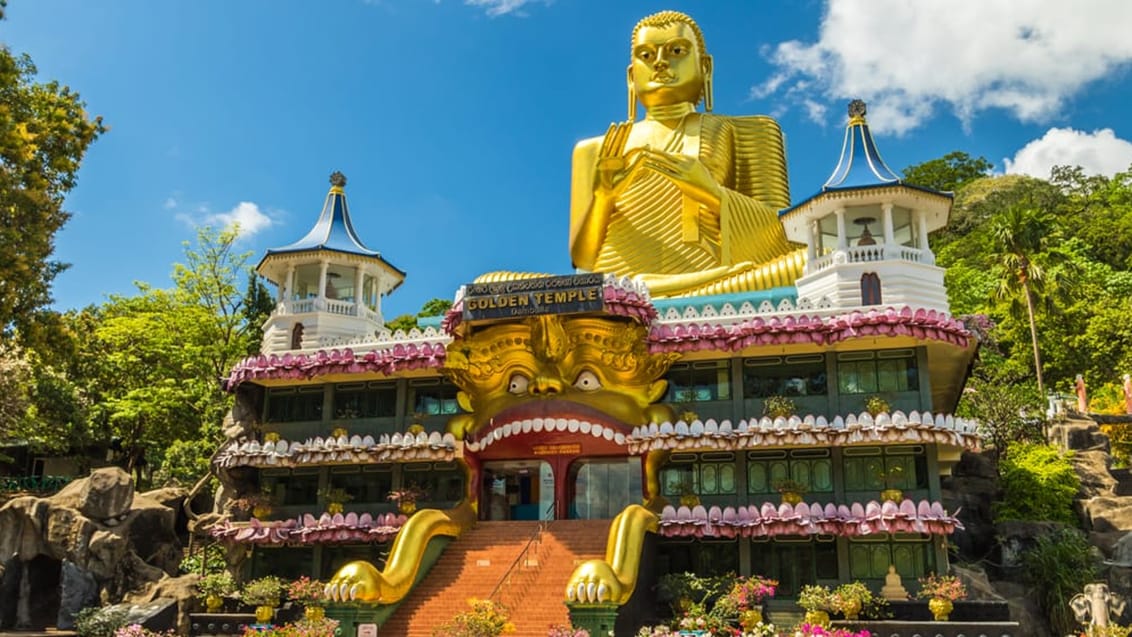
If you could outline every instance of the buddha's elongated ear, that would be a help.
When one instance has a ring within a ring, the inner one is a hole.
[[[703,99],[705,112],[711,112],[713,107],[712,77],[713,69],[713,61],[712,56],[706,54],[701,57],[701,64],[703,76]]]
[[[631,63],[627,68],[628,109],[627,110],[629,123],[635,122],[637,111],[637,100],[633,78],[633,68]]]

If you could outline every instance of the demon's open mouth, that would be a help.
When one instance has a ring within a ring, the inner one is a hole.
[[[487,425],[464,441],[469,451],[482,451],[494,443],[507,438],[521,435],[557,432],[564,432],[597,438],[603,438],[618,445],[626,445],[627,435],[631,430],[630,426],[595,408],[565,400],[535,400],[502,410],[491,419]]]

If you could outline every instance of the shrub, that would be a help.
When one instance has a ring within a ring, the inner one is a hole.
[[[75,629],[80,637],[113,637],[118,630],[127,626],[127,613],[124,609],[108,608],[96,608],[92,607],[81,610],[75,617]]]
[[[1072,634],[1077,624],[1069,605],[1070,600],[1083,590],[1084,586],[1095,579],[1097,570],[1088,540],[1083,533],[1075,529],[1063,528],[1038,538],[1036,545],[1022,555],[1024,579],[1031,586],[1056,635]]]
[[[1054,521],[1076,526],[1078,521],[1071,505],[1080,486],[1079,478],[1068,456],[1050,445],[1038,444],[1023,444],[1012,449],[1010,455],[1001,460],[999,468],[1003,497],[995,508],[995,521],[1009,520]]]
[[[435,637],[497,637],[502,634],[514,632],[515,627],[509,620],[507,609],[502,605],[494,601],[471,598],[467,601],[471,609],[460,614],[433,632]]]
[[[195,552],[182,560],[179,566],[181,573],[195,573],[204,575],[225,572],[227,568],[224,547],[218,544],[205,546],[204,550]]]
[[[763,415],[770,418],[788,418],[796,413],[797,409],[796,403],[791,399],[787,397],[779,395],[773,395],[764,399],[763,408]]]
[[[234,593],[236,589],[236,585],[230,572],[226,571],[218,573],[211,573],[202,578],[197,585],[198,595],[201,599],[214,595],[220,597],[225,597]]]
[[[282,593],[286,590],[286,585],[280,578],[273,576],[266,576],[246,583],[241,593],[241,600],[246,604],[252,606],[278,606]]]

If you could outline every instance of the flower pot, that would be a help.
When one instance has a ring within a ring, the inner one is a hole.
[[[762,608],[752,608],[741,612],[739,618],[740,624],[744,631],[753,631],[758,624],[762,622],[763,619]]]
[[[329,502],[327,506],[327,512],[332,515],[343,513],[344,509],[344,504],[340,502]]]
[[[412,515],[416,511],[417,507],[416,503],[412,501],[403,501],[398,504],[398,508],[401,513],[405,515]]]
[[[820,610],[810,610],[805,613],[804,622],[812,625],[826,627],[830,626],[830,620],[828,612]]]
[[[793,506],[800,504],[803,500],[803,495],[797,492],[787,491],[781,494],[781,499],[782,503],[789,504]]]
[[[890,489],[881,490],[880,495],[882,502],[887,501],[891,501],[899,504],[903,499],[903,492],[899,489],[892,488]]]
[[[260,519],[266,518],[271,515],[272,511],[272,507],[270,505],[262,504],[256,504],[252,510],[252,514],[255,518]]]
[[[313,605],[304,607],[304,618],[309,622],[320,622],[324,620],[325,616],[325,610],[322,606]]]
[[[931,598],[928,603],[928,607],[936,621],[947,621],[949,616],[953,609],[953,601],[942,598]]]
[[[684,506],[689,508],[693,508],[700,505],[701,501],[698,495],[690,494],[692,495],[684,495],[680,497],[680,502],[681,506]]]
[[[860,599],[847,599],[841,603],[841,611],[845,619],[851,621],[856,621],[862,609],[862,604]]]
[[[256,607],[255,612],[256,621],[260,624],[269,624],[273,618],[275,609],[274,606],[268,605],[261,605]]]
[[[221,596],[214,594],[206,595],[205,601],[206,611],[209,613],[216,613],[220,611],[223,606],[223,599]]]

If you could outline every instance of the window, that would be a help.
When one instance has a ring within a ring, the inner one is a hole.
[[[573,463],[568,472],[570,500],[568,514],[571,519],[612,519],[630,504],[639,500],[642,491],[640,458],[628,458],[584,460]]]
[[[745,398],[764,398],[777,395],[790,396],[827,395],[827,377],[824,355],[814,355],[804,355],[750,359],[744,360],[743,379],[743,392]]]
[[[322,386],[312,386],[310,387],[269,389],[266,398],[266,422],[274,422],[320,421],[322,417],[324,391]]]
[[[264,474],[261,479],[263,490],[271,495],[272,501],[282,506],[297,505],[313,505],[317,504],[319,480],[318,469],[305,468],[297,469],[289,475],[285,474]]]
[[[255,546],[252,564],[252,572],[256,578],[271,575],[279,576],[287,580],[296,579],[302,575],[312,576],[314,557],[314,547],[271,547]]]
[[[736,541],[716,541],[700,540],[695,542],[687,541],[663,541],[658,544],[658,574],[672,573],[693,572],[703,576],[721,575],[738,572],[738,546]]]
[[[671,463],[661,471],[661,489],[663,495],[677,498],[690,492],[700,496],[736,494],[736,470],[733,453],[706,453],[698,458],[693,454],[678,454],[673,456]]]
[[[808,493],[833,493],[832,461],[828,449],[796,449],[789,451],[756,451],[748,453],[747,478],[747,490],[749,494],[767,496],[777,494],[776,484],[784,480],[792,480],[808,486]]]
[[[453,385],[439,381],[414,381],[410,386],[410,403],[413,409],[413,413],[424,417],[431,416],[456,414],[461,412],[456,397],[458,388]]]
[[[880,535],[849,538],[849,557],[850,579],[882,581],[887,574],[889,565],[895,565],[897,572],[906,582],[923,576],[935,570],[934,557],[931,550],[930,537],[915,535]]]
[[[392,417],[396,415],[396,404],[397,392],[395,383],[384,383],[372,382],[337,385],[334,390],[334,419],[343,419],[383,417]]]
[[[845,448],[843,461],[846,491],[877,491],[887,489],[914,490],[928,488],[927,461],[923,446],[916,445],[883,448],[869,447]]]
[[[670,402],[681,403],[727,400],[731,399],[729,367],[726,361],[705,361],[687,364],[673,365],[667,377],[668,383],[668,392],[666,400]]]
[[[919,387],[918,369],[914,350],[884,350],[877,352],[855,352],[838,354],[838,387],[841,394],[862,394],[884,392],[918,391]]]
[[[795,597],[803,586],[817,583],[822,580],[838,580],[837,544],[832,537],[819,536],[815,538],[802,538],[780,537],[767,541],[752,541],[751,562],[751,573],[768,576],[779,581],[779,587],[775,598]]]
[[[333,467],[330,474],[329,485],[330,490],[340,489],[350,496],[350,503],[386,503],[388,493],[392,489],[393,477],[392,471],[387,466],[373,467],[364,467],[365,471],[360,471],[357,466],[350,467]]]
[[[302,349],[302,344],[304,328],[302,323],[296,323],[293,328],[291,335],[291,340],[290,349],[295,350]]]
[[[402,486],[414,485],[420,487],[427,494],[423,501],[430,503],[459,501],[464,496],[464,476],[455,463],[417,463],[405,465],[402,477]]]
[[[866,306],[871,305],[878,305],[882,304],[881,286],[879,276],[875,273],[869,272],[863,274],[860,281],[862,305]]]

